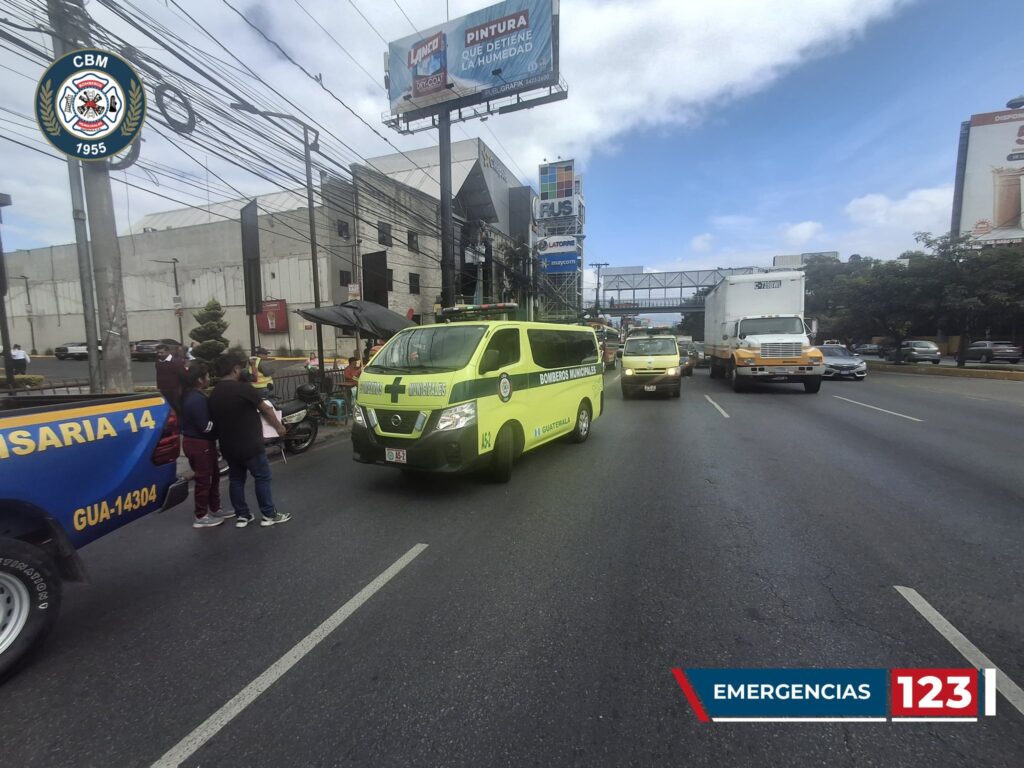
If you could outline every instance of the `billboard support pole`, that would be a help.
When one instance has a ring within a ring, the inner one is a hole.
[[[452,211],[451,146],[450,113],[448,107],[441,107],[438,116],[440,183],[441,249],[442,292],[442,305],[451,307],[455,305],[454,233]]]

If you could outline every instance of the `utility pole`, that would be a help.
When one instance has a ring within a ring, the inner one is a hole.
[[[154,259],[150,260],[157,263],[168,263],[172,264],[173,279],[175,296],[180,302],[181,297],[177,272],[177,265],[179,261],[176,257],[168,260]],[[175,309],[179,330],[179,341],[184,346],[184,337],[182,317],[182,307],[176,306]]]
[[[454,233],[452,209],[451,144],[450,110],[447,106],[441,105],[438,117],[440,184],[441,247],[442,293],[442,306],[455,306],[455,277]]]
[[[39,354],[37,352],[34,333],[34,328],[33,311],[30,292],[29,279],[26,275],[11,276],[14,279],[19,279],[24,281],[26,296],[26,314],[30,328],[30,342],[31,346],[30,353],[33,355]]]
[[[597,275],[597,283],[595,291],[595,313],[600,315],[600,301],[601,279],[601,269],[611,265],[608,263],[594,263],[590,265],[596,269]]]
[[[102,387],[105,393],[128,392],[133,391],[125,300],[124,295],[120,247],[117,234],[107,160],[83,162],[82,168],[87,210],[101,339],[104,358],[102,373]],[[89,46],[91,42],[87,27],[88,20],[82,0],[47,0],[50,21],[60,38],[74,40],[76,45]]]
[[[0,240],[0,343],[3,347],[3,364],[5,375],[6,385],[9,390],[14,390],[13,361],[11,355],[11,346],[7,318],[6,305],[7,285],[6,262],[1,239]],[[11,197],[7,194],[0,194],[0,224],[2,224],[2,208],[11,205]]]
[[[96,321],[96,309],[91,258],[86,222],[86,209],[83,190],[80,161],[68,156],[67,161],[81,293],[83,318],[88,354],[90,393],[99,394],[102,390]],[[49,18],[56,33],[53,37],[55,59],[76,47],[65,41],[72,39],[70,31],[73,27],[60,4],[60,0],[47,0]]]
[[[310,232],[310,241],[312,265],[312,275],[314,304],[317,309],[321,306],[318,257],[312,175],[311,151],[314,146],[318,147],[318,132],[303,123],[303,136],[305,168],[307,191],[307,202]],[[325,383],[325,371],[322,324],[317,322],[315,325],[320,386],[326,390]],[[310,141],[311,131],[314,139]]]

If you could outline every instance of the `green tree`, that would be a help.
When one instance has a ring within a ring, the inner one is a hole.
[[[889,337],[896,345],[898,363],[900,345],[920,315],[921,307],[926,301],[928,286],[921,281],[920,269],[894,262],[878,262],[869,269],[836,277],[834,288],[836,304],[842,308],[839,313],[840,323],[855,337],[867,338],[879,332]]]
[[[193,355],[198,359],[212,366],[217,357],[228,347],[228,340],[223,336],[229,324],[223,319],[225,313],[220,303],[215,299],[211,299],[203,308],[194,312],[193,316],[199,325],[189,332],[189,336],[199,344],[193,351]]]

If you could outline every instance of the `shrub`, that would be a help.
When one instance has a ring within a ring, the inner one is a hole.
[[[44,351],[44,356],[52,356],[54,353],[54,349],[52,348],[46,348]]]
[[[193,356],[212,367],[216,359],[228,346],[228,340],[223,336],[229,324],[223,319],[225,313],[220,303],[215,299],[211,299],[203,308],[194,312],[193,316],[199,325],[188,333],[193,340],[200,343],[193,350]]]
[[[277,356],[282,357],[287,357],[289,354],[289,349],[286,345],[282,345],[277,348],[276,352]]]
[[[41,375],[25,374],[17,374],[13,377],[16,388],[30,388],[39,387],[43,385],[45,381],[45,377]]]

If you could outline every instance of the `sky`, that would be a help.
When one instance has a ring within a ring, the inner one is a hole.
[[[561,70],[570,88],[567,101],[456,127],[453,140],[479,135],[526,182],[536,187],[537,165],[545,159],[575,157],[583,174],[587,213],[586,260],[663,270],[768,264],[774,254],[829,251],[888,259],[914,246],[914,232],[948,229],[959,123],[974,113],[998,110],[1024,90],[1024,53],[1016,30],[1019,5],[1008,0],[561,0]],[[461,0],[230,0],[236,7],[351,107],[355,117],[248,27],[223,0],[179,0],[180,5],[242,60],[328,125],[349,149],[339,150],[338,162],[433,144],[433,132],[401,137],[380,123],[388,101],[381,87],[384,43],[445,20],[482,6]],[[42,140],[32,117],[33,93],[42,68],[0,48],[0,133],[34,144],[50,156],[4,142],[0,190],[13,196],[14,206],[4,210],[3,242],[7,250],[69,242],[73,236],[65,168]],[[113,184],[119,232],[146,213],[179,207],[145,190],[204,204],[206,169],[149,131],[143,156],[191,181],[179,193],[167,179],[135,169],[128,176],[140,189]],[[216,50],[171,4],[146,0],[140,4],[180,35]],[[211,171],[247,194],[276,191],[269,183],[214,159],[207,162]],[[161,51],[94,1],[86,6],[96,20],[158,56]],[[4,0],[30,15],[46,5],[36,0]],[[46,39],[42,34],[17,32],[38,45]],[[214,201],[228,192],[221,186],[210,191]]]

